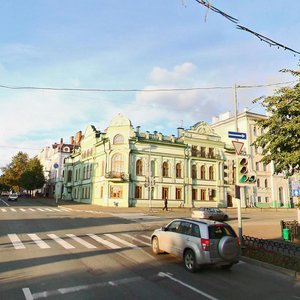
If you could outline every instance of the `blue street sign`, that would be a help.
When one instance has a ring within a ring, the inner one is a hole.
[[[297,197],[300,196],[300,189],[293,189],[292,192],[293,196]]]
[[[246,133],[240,132],[238,132],[228,131],[228,136],[229,138],[242,139],[246,139]]]

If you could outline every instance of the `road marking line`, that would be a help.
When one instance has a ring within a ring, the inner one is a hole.
[[[104,239],[103,239],[100,237],[94,234],[86,234],[90,237],[96,241],[102,244],[103,245],[108,247],[112,249],[120,249],[121,247]]]
[[[47,244],[47,243],[42,240],[35,234],[28,234],[29,237],[42,249],[47,249],[51,247]]]
[[[135,238],[135,237],[128,234],[123,233],[122,235],[130,238],[136,241],[138,241],[138,242],[148,246],[150,246],[150,243],[147,243],[137,238]]]
[[[10,208],[11,211],[16,212],[16,209],[12,208]]]
[[[35,208],[38,210],[44,212],[45,210],[41,208]]]
[[[47,211],[53,212],[52,208],[43,208]]]
[[[24,249],[26,248],[19,238],[18,238],[17,234],[8,234],[8,236],[12,243],[15,249]]]
[[[159,271],[158,276],[162,277],[166,277],[182,285],[207,298],[211,300],[218,300],[218,299],[198,289],[179,280],[175,278],[171,275],[167,273],[161,272],[160,273]]]
[[[140,236],[143,237],[148,240],[152,239],[151,238],[150,236],[142,235]]]
[[[137,248],[139,247],[135,245],[124,240],[117,237],[117,236],[110,234],[103,234],[106,236],[125,245],[133,248]]]
[[[33,211],[37,211],[33,208],[29,208],[29,210]]]
[[[61,209],[56,208],[52,208],[52,210],[56,211],[61,212]]]
[[[22,208],[19,209],[23,212],[26,212],[26,209]]]
[[[7,212],[8,211],[4,208],[1,208],[2,213],[3,212]]]
[[[47,234],[48,236],[62,246],[63,248],[68,249],[74,249],[75,247],[67,242],[65,241],[61,238],[54,234]]]
[[[96,288],[110,286],[116,286],[124,284],[128,284],[143,280],[143,278],[141,277],[133,277],[129,278],[126,278],[113,281],[102,282],[98,282],[93,284],[88,285],[82,285],[63,288],[60,288],[56,290],[45,291],[38,293],[31,294],[29,288],[23,288],[23,291],[27,300],[28,300],[51,297],[59,296],[80,291],[93,289]],[[26,292],[27,294],[24,293]]]
[[[2,199],[0,199],[6,206],[10,206],[9,205],[7,202]]]
[[[65,235],[71,238],[82,245],[89,249],[93,249],[97,248],[97,247],[87,242],[81,238],[78,237],[73,234],[67,234]]]
[[[28,288],[24,288],[22,289],[26,300],[33,300],[34,298],[32,294],[31,293],[30,289]]]

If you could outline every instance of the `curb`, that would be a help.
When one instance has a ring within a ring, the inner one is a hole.
[[[257,260],[244,256],[242,256],[241,259],[243,261],[258,266],[274,271],[276,271],[283,274],[291,277],[295,279],[296,280],[300,280],[300,272],[299,272],[274,265],[261,261]]]

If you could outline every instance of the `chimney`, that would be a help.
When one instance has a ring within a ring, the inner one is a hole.
[[[60,139],[60,143],[62,146],[63,142],[63,138]]]
[[[80,142],[82,137],[82,131],[78,131],[76,134],[75,141],[76,145],[79,145]]]
[[[74,145],[75,140],[74,142],[74,136],[71,136],[70,139],[70,144],[73,145]]]
[[[179,139],[182,135],[184,130],[184,128],[182,127],[178,127],[177,130],[177,135]]]
[[[140,126],[137,126],[136,129],[136,135],[139,136],[140,136]]]

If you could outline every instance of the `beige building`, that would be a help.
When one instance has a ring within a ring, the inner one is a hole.
[[[264,119],[268,116],[245,111],[237,115],[237,124],[236,122],[236,118],[228,112],[220,115],[214,118],[211,126],[217,134],[221,136],[222,139],[226,144],[225,148],[232,149],[232,140],[234,139],[228,137],[228,131],[236,131],[246,133],[246,139],[240,139],[239,142],[243,142],[244,144],[240,158],[245,157],[248,162],[247,166],[248,172],[252,174],[256,177],[256,181],[253,183],[239,184],[240,188],[240,195],[242,202],[242,206],[271,207],[290,207],[291,204],[290,197],[289,181],[282,175],[274,175],[274,169],[273,164],[265,165],[260,161],[262,157],[262,149],[255,147],[252,144],[258,136],[262,134],[261,130],[256,124],[256,120]],[[227,153],[227,161],[236,162],[236,156],[232,153]],[[233,195],[233,186],[231,186],[231,195]]]
[[[226,190],[228,186],[224,181],[224,144],[221,139],[207,123],[201,121],[188,129],[178,128],[177,135],[166,136],[159,132],[141,132],[139,125],[134,131],[130,120],[119,113],[110,123],[104,132],[99,131],[93,126],[87,126],[79,148],[65,160],[64,192],[63,197],[70,200],[104,206],[118,206],[163,207],[163,199],[168,198],[168,206],[173,207],[195,207],[206,206],[223,207],[227,206],[227,200]]]
[[[42,149],[38,155],[38,158],[43,166],[43,170],[46,181],[44,186],[41,191],[44,196],[49,197],[54,197],[61,198],[62,192],[62,186],[64,170],[64,159],[70,155],[76,147],[78,147],[80,143],[81,134],[80,132],[76,134],[76,139],[72,136],[70,139],[70,143],[65,143],[62,137],[59,143],[55,143],[51,146],[48,146]]]

